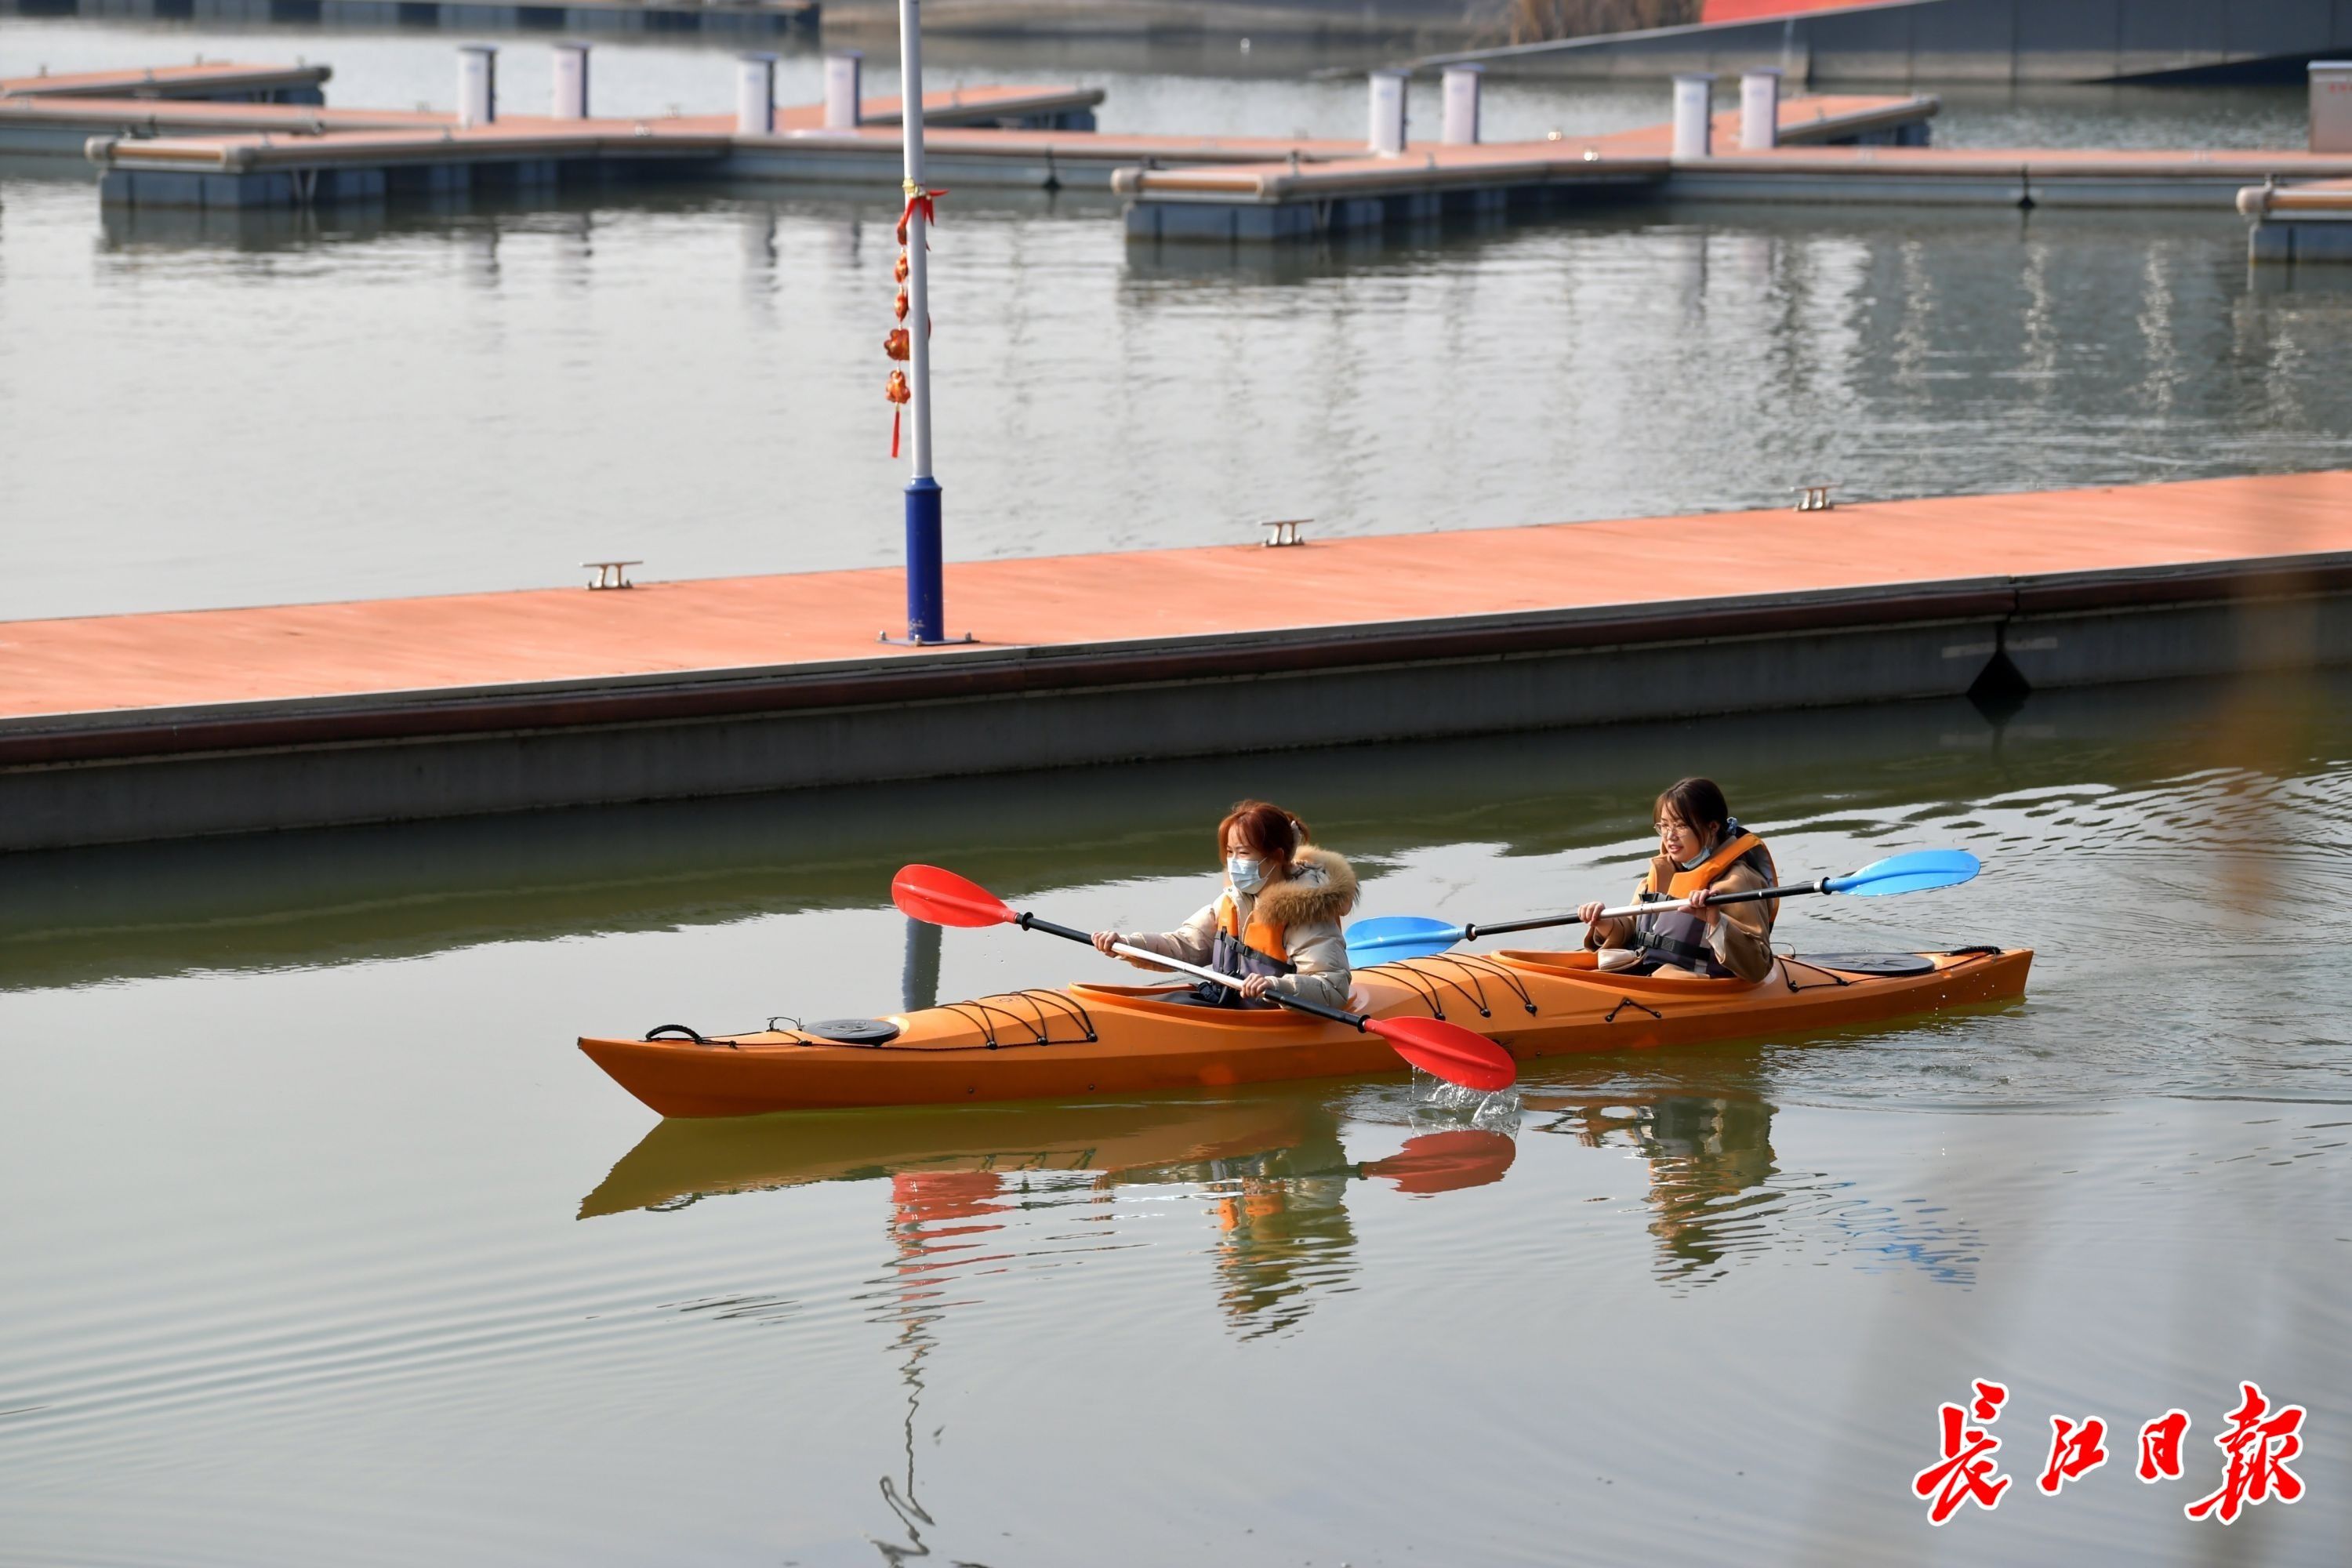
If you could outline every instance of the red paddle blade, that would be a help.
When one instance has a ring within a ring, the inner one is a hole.
[[[989,890],[964,878],[938,868],[919,864],[903,867],[892,880],[892,901],[898,909],[911,918],[943,926],[972,928],[1017,921],[1018,914]]]
[[[1460,1026],[1433,1018],[1369,1019],[1367,1028],[1388,1041],[1407,1062],[1448,1081],[1483,1093],[1507,1089],[1516,1079],[1516,1065],[1512,1058],[1496,1044]]]

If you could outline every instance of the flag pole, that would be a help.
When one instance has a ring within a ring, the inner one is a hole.
[[[908,202],[906,229],[909,398],[907,410],[910,429],[910,479],[905,489],[907,640],[917,645],[945,641],[942,572],[941,490],[932,471],[926,237],[929,204],[917,199],[924,194],[923,98],[919,28],[919,0],[898,0],[901,53],[904,193]]]

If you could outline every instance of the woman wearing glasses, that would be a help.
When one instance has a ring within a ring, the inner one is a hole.
[[[1723,791],[1712,780],[1686,777],[1659,795],[1653,814],[1661,848],[1636,890],[1637,901],[1658,904],[1658,912],[1611,919],[1598,918],[1606,905],[1592,901],[1578,911],[1587,924],[1586,947],[1600,950],[1602,969],[1759,982],[1769,975],[1775,962],[1769,942],[1778,900],[1761,900],[1715,908],[1712,897],[1775,886],[1776,871],[1765,843],[1731,816]]]

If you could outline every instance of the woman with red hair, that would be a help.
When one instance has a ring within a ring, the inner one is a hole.
[[[1357,899],[1358,880],[1342,857],[1309,845],[1307,826],[1288,812],[1264,801],[1244,800],[1219,823],[1217,842],[1224,865],[1224,886],[1218,898],[1175,931],[1160,933],[1095,932],[1094,943],[1107,954],[1120,942],[1177,960],[1206,966],[1242,980],[1239,989],[1205,980],[1167,1000],[1210,1006],[1269,1006],[1268,994],[1288,995],[1338,1008],[1347,1006],[1351,980],[1341,923]]]

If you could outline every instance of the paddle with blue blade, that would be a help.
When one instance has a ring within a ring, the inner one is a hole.
[[[1978,875],[1981,864],[1972,853],[1952,849],[1927,849],[1899,855],[1877,861],[1847,874],[1799,883],[1710,897],[1710,907],[1813,894],[1895,895],[1962,884]],[[1351,966],[1438,955],[1458,943],[1486,936],[1580,924],[1580,916],[1571,914],[1488,924],[1454,925],[1428,917],[1408,915],[1380,917],[1354,923],[1345,934]],[[1604,910],[1602,919],[1654,913],[1669,905],[1653,901]]]
[[[1508,1088],[1516,1079],[1516,1062],[1499,1045],[1456,1024],[1433,1017],[1379,1018],[1271,992],[1266,999],[1292,1010],[1344,1024],[1382,1038],[1408,1063],[1454,1084],[1486,1093]],[[1013,909],[988,889],[952,872],[921,864],[903,867],[892,882],[892,901],[905,915],[941,926],[970,927],[1011,924],[1091,945],[1092,935]],[[1121,942],[1113,951],[1146,963],[1238,989],[1240,979]]]

